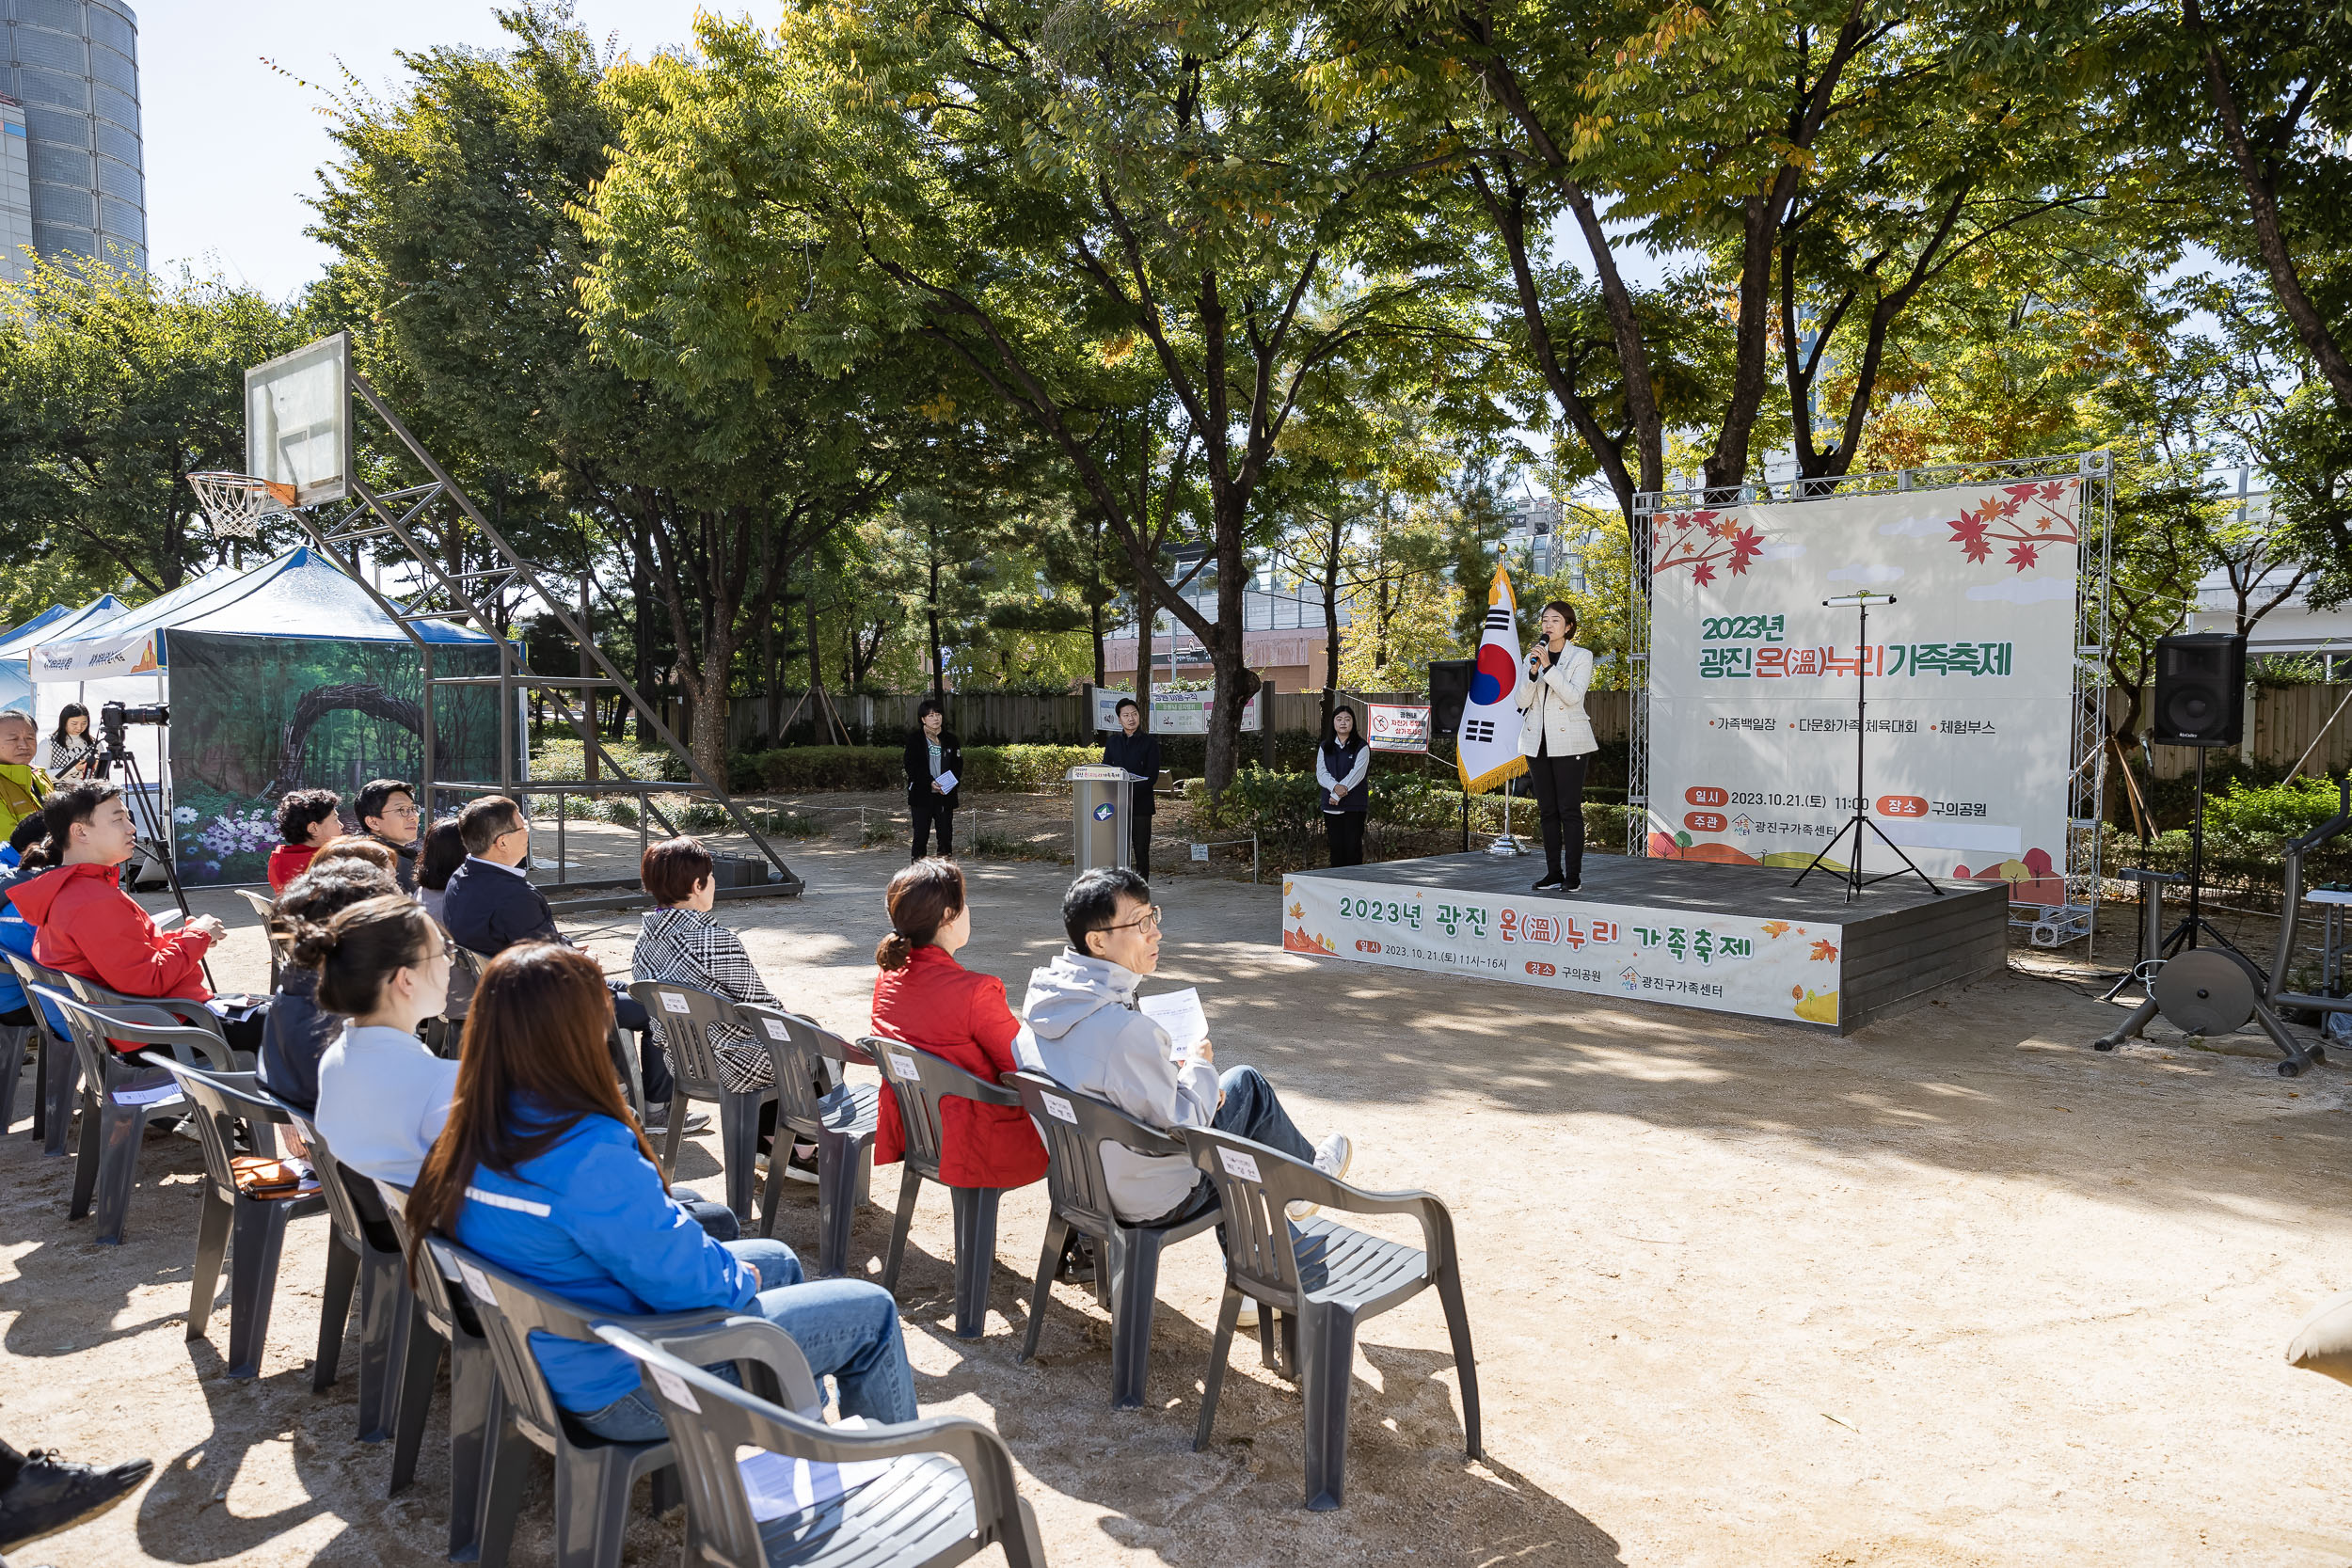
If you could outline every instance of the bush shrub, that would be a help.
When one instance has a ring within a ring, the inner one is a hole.
[[[1102,754],[1100,747],[1033,744],[963,748],[965,780],[976,789],[992,792],[1038,790],[1061,787],[1066,771],[1073,767],[1099,764]]]
[[[771,750],[740,757],[740,768],[731,764],[730,776],[739,773],[754,779],[755,787],[771,792],[891,790],[904,787],[903,752],[898,747],[803,746]]]

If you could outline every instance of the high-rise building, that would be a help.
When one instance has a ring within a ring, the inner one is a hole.
[[[21,247],[29,243],[42,258],[93,257],[144,268],[147,259],[135,12],[119,0],[0,0],[9,40],[5,76],[0,78],[8,102],[0,102],[0,273],[14,278],[24,270]]]

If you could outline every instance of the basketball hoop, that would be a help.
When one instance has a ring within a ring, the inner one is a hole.
[[[202,510],[215,535],[233,539],[257,538],[262,521],[271,516],[285,515],[293,511],[297,489],[292,484],[277,483],[253,476],[225,471],[189,473],[188,482],[199,495]]]

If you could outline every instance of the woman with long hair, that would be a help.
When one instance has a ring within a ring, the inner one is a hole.
[[[714,1242],[671,1195],[642,1131],[626,1107],[606,1042],[612,1000],[594,958],[560,943],[524,942],[492,958],[469,1005],[455,1094],[446,1127],[417,1178],[407,1210],[418,1238],[436,1232],[587,1310],[643,1315],[718,1307],[761,1314],[794,1337],[817,1374],[836,1377],[842,1412],[886,1422],[912,1420],[917,1412],[893,1298],[874,1283],[841,1278],[806,1283],[792,1250],[777,1241]],[[532,1347],[558,1403],[593,1433],[615,1441],[650,1441],[666,1431],[660,1413],[642,1395],[635,1362],[609,1346],[541,1339]],[[410,1270],[433,1265],[411,1253]]]
[[[1576,610],[1567,602],[1556,599],[1545,604],[1539,619],[1540,638],[1529,654],[1514,699],[1523,717],[1519,749],[1528,761],[1538,804],[1548,870],[1533,890],[1575,892],[1580,888],[1584,839],[1582,792],[1587,761],[1598,745],[1583,704],[1596,664],[1593,653],[1573,641],[1577,627]]]
[[[1318,744],[1315,769],[1328,845],[1328,865],[1335,867],[1361,865],[1369,800],[1368,774],[1372,758],[1367,743],[1357,731],[1355,711],[1343,704],[1333,708],[1328,727]]]
[[[920,1047],[993,1084],[1016,1069],[1011,1044],[1021,1025],[1009,1007],[1003,980],[963,968],[954,956],[971,938],[972,917],[961,870],[943,858],[914,862],[893,877],[885,895],[891,929],[878,943],[871,1017],[876,1033]],[[1045,1175],[1046,1153],[1034,1126],[1021,1106],[994,1106],[951,1096],[942,1102],[941,1175],[949,1186],[1008,1188],[1032,1183]],[[873,1158],[879,1165],[904,1158],[904,1132],[892,1088],[884,1085]]]
[[[96,752],[96,740],[89,733],[90,712],[82,703],[66,704],[60,710],[56,728],[51,738],[47,770],[59,784],[79,781],[86,774],[87,764]]]

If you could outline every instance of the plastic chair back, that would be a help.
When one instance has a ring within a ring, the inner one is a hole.
[[[1184,1140],[1197,1166],[1206,1172],[1218,1191],[1230,1278],[1247,1294],[1279,1310],[1297,1311],[1302,1293],[1298,1264],[1285,1204],[1294,1197],[1319,1201],[1325,1195],[1297,1190],[1288,1179],[1299,1168],[1320,1179],[1320,1173],[1266,1146],[1219,1132],[1186,1128]]]
[[[1012,1075],[1011,1085],[1038,1127],[1048,1155],[1047,1180],[1053,1209],[1107,1231],[1127,1222],[1116,1216],[1101,1152],[1103,1145],[1113,1142],[1140,1154],[1189,1157],[1182,1141],[1142,1125],[1107,1102],[1065,1087],[1041,1074],[1025,1070]]]
[[[29,995],[35,987],[45,987],[54,991],[72,994],[63,973],[40,965],[32,959],[0,949],[0,957],[5,957],[22,986]],[[60,1049],[72,1050],[61,1018],[50,1009],[36,1007],[37,1022]]]
[[[929,1180],[941,1181],[940,1165],[944,1146],[941,1101],[951,1095],[984,1103],[1010,1106],[1021,1103],[1018,1095],[982,1079],[918,1046],[883,1037],[865,1037],[857,1043],[871,1055],[894,1093],[905,1131],[904,1159],[909,1168]]]
[[[680,1089],[692,1098],[715,1101],[725,1092],[717,1053],[709,1039],[709,1030],[719,1024],[745,1028],[733,1001],[709,991],[676,983],[640,980],[629,985],[628,993],[649,1014],[657,1042],[668,1048],[674,1076]]]
[[[56,972],[69,992],[87,1005],[105,1010],[110,1016],[172,1022],[205,1031],[226,1044],[221,1021],[202,1003],[177,997],[140,997],[118,992],[83,976]]]
[[[240,1071],[233,1053],[216,1033],[180,1024],[150,1006],[114,1007],[84,1002],[38,983],[30,989],[37,999],[65,1021],[72,1045],[86,1077],[93,1086],[108,1084],[108,1067],[123,1070],[133,1066],[123,1058],[150,1048],[181,1063],[225,1075]]]
[[[814,1139],[826,1117],[825,1100],[844,1083],[842,1067],[851,1061],[866,1062],[869,1059],[841,1037],[804,1018],[761,1005],[746,1003],[735,1006],[741,1025],[769,1051],[773,1080],[779,1094],[779,1120],[796,1133]],[[815,1085],[821,1081],[831,1086],[821,1099]]]
[[[699,1559],[716,1568],[762,1568],[814,1559],[891,1568],[961,1561],[993,1544],[1002,1546],[1009,1568],[1042,1568],[1044,1558],[1032,1514],[1017,1494],[1010,1454],[997,1434],[974,1420],[950,1417],[862,1429],[831,1428],[817,1409],[799,1413],[786,1405],[817,1399],[804,1359],[785,1331],[762,1320],[739,1318],[713,1329],[649,1340],[622,1328],[605,1327],[602,1338],[639,1362],[647,1396],[664,1415],[684,1484]],[[746,1447],[812,1465],[873,1465],[882,1467],[850,1491],[792,1516],[764,1522],[755,1516],[738,1453]],[[703,1366],[723,1360],[766,1365],[784,1389],[784,1402],[769,1401],[711,1375]]]

